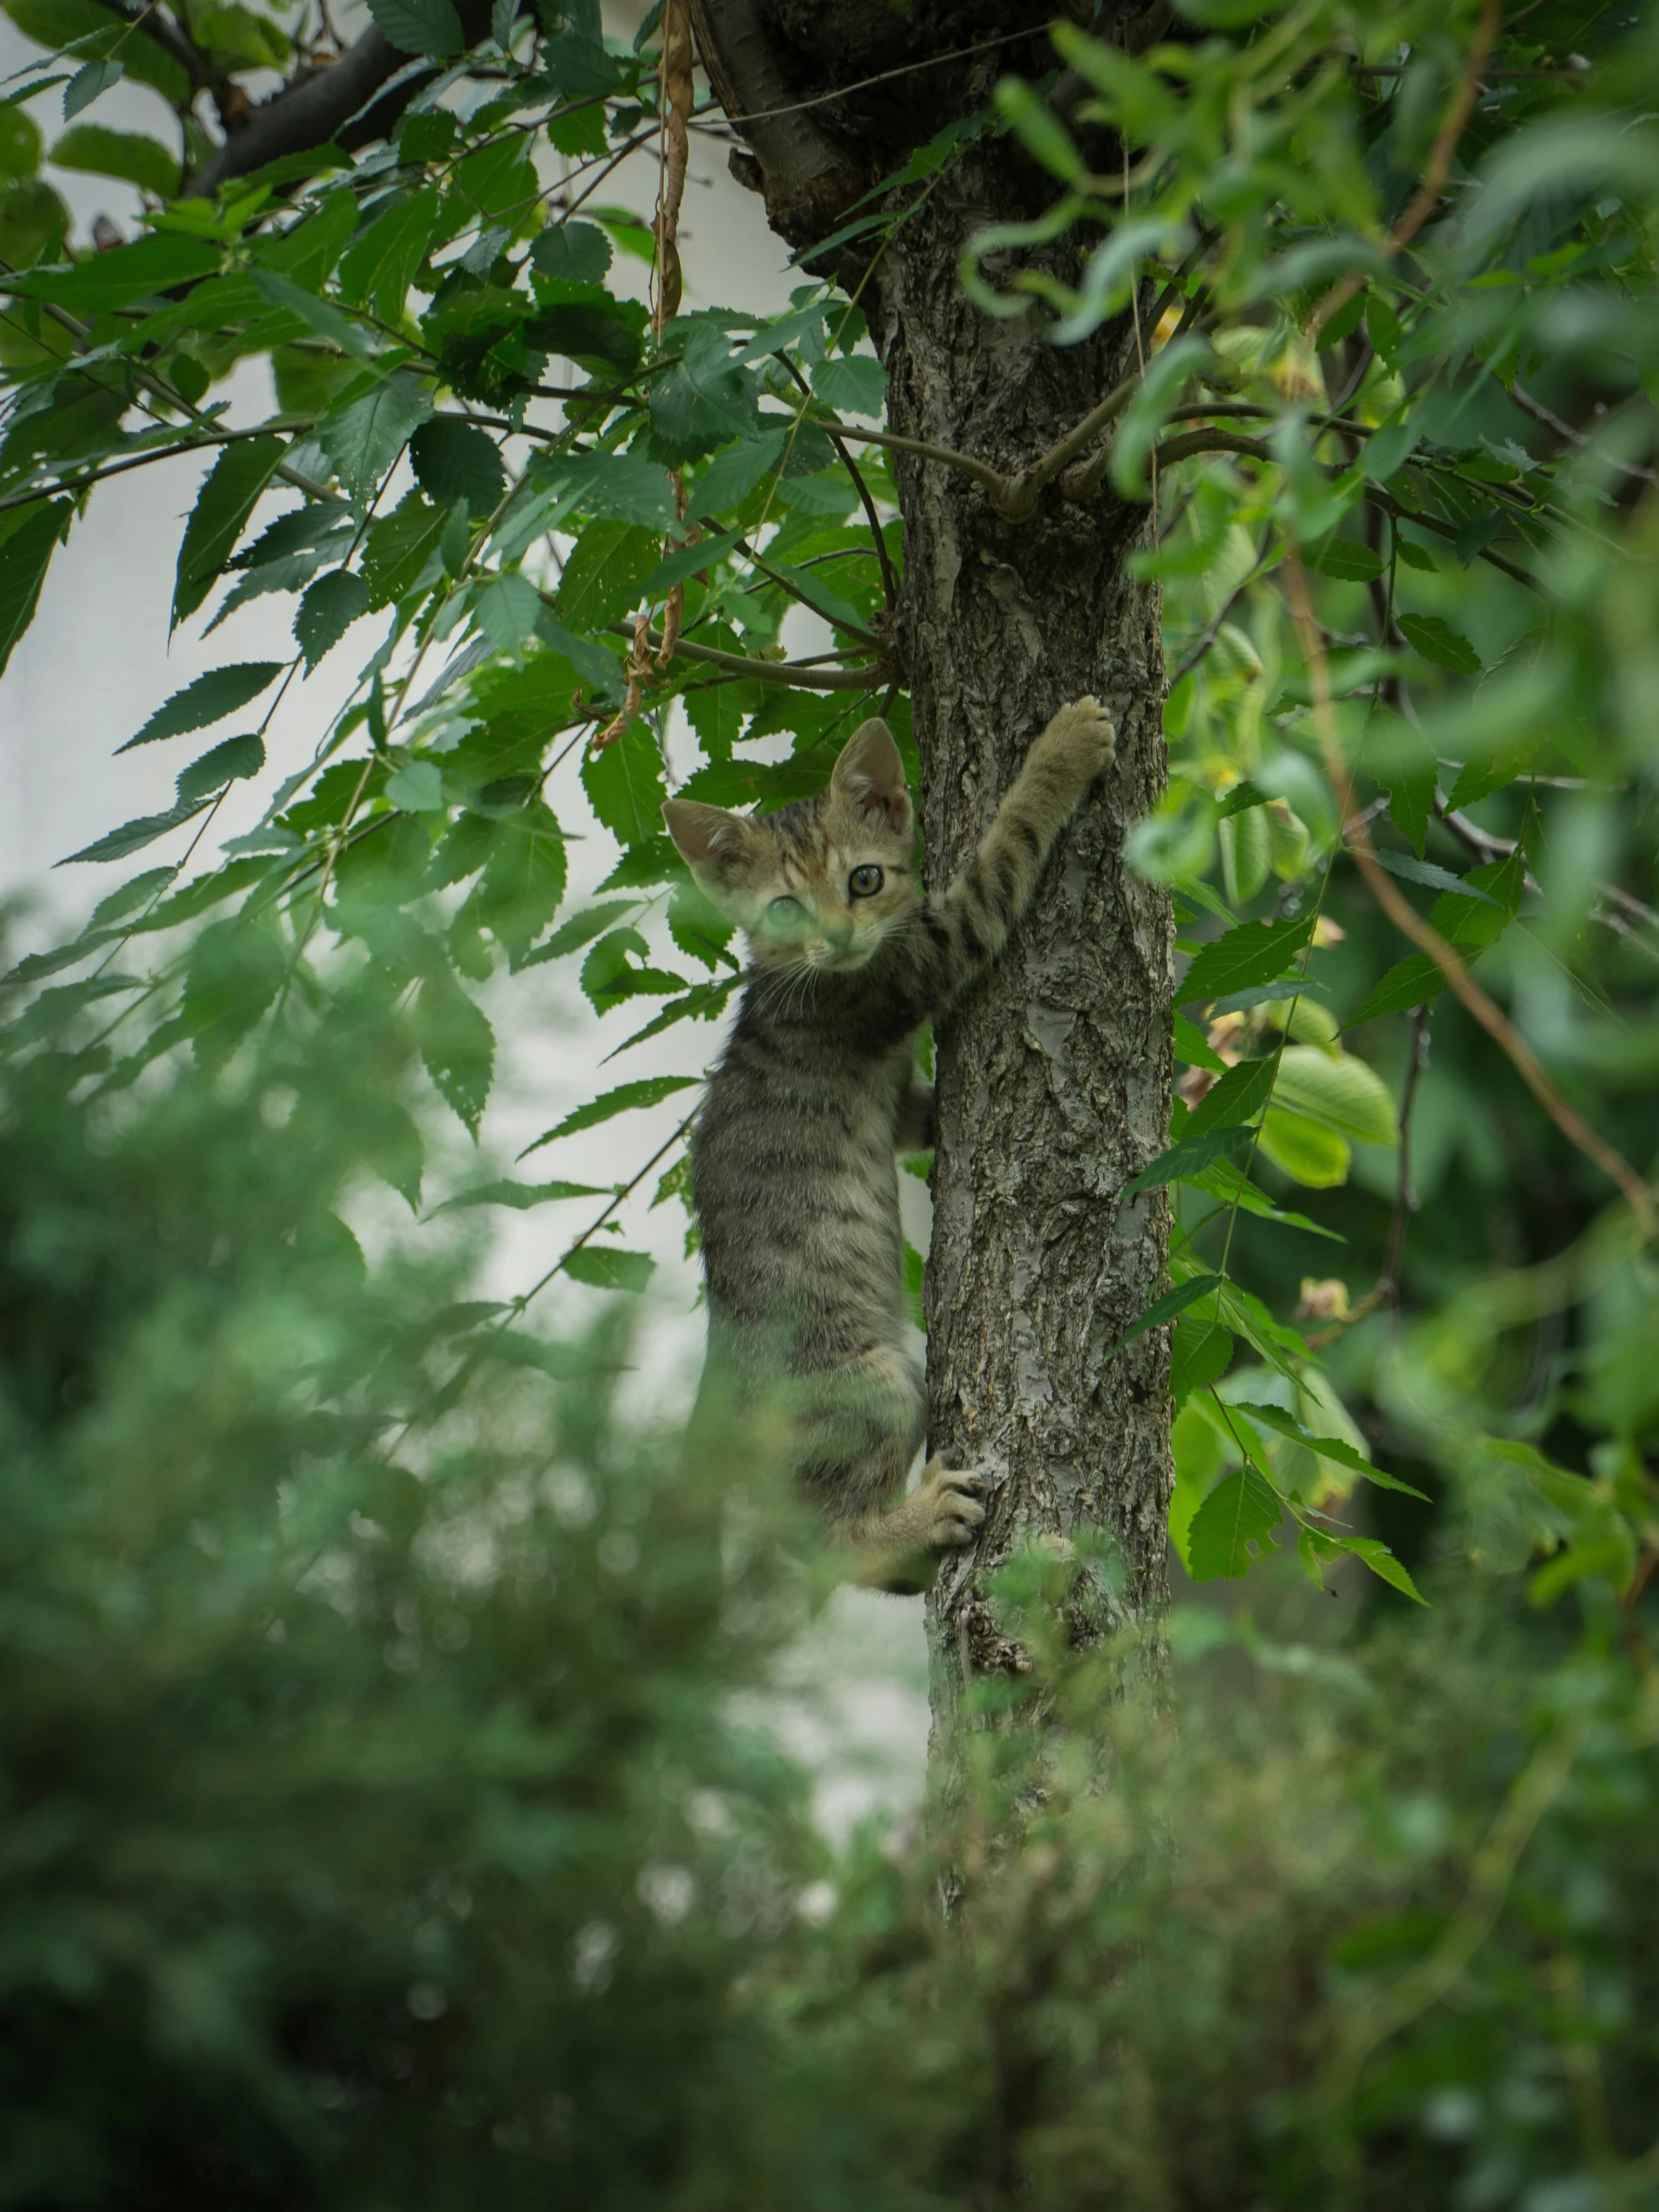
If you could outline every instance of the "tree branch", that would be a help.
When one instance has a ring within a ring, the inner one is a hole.
[[[821,669],[804,663],[760,661],[698,645],[683,638],[674,643],[671,657],[706,664],[734,675],[786,687],[825,691],[874,691],[892,674],[881,661],[850,670]],[[632,639],[633,632],[629,624],[608,625],[611,634]],[[662,650],[662,634],[647,630],[647,641],[653,652]],[[551,603],[551,596],[544,593],[542,597]]]

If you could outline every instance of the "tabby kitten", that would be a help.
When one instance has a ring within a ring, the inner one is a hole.
[[[1059,710],[1035,743],[975,853],[943,893],[923,899],[915,875],[912,803],[895,743],[881,720],[866,721],[845,745],[824,794],[758,818],[678,799],[663,808],[669,831],[703,890],[748,935],[752,962],[733,1033],[713,1072],[692,1140],[692,1176],[709,1294],[711,1370],[732,1380],[741,1398],[782,1387],[795,1434],[796,1471],[835,1537],[854,1550],[857,1578],[891,1589],[924,1589],[943,1549],[965,1545],[984,1516],[981,1475],[928,1460],[913,1493],[903,1487],[925,1427],[923,1380],[908,1347],[895,1155],[927,1146],[932,1092],[915,1078],[913,1034],[992,964],[1029,901],[1048,852],[1090,783],[1114,758],[1114,732],[1104,709],[1087,697]]]

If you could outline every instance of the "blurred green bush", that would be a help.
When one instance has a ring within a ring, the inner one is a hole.
[[[1003,1575],[1000,1600],[1034,1667],[964,1716],[924,1840],[868,1830],[837,1858],[807,1827],[805,1786],[754,1722],[776,1653],[803,1613],[786,1500],[736,1434],[712,1467],[618,1413],[622,1325],[558,1346],[503,1326],[456,1368],[475,1250],[424,1231],[417,1253],[376,1215],[375,1181],[414,1053],[384,997],[342,993],[319,1027],[217,1071],[163,1057],[134,1088],[110,1088],[80,1012],[8,1032],[0,1097],[0,2205],[22,2207],[584,2205],[807,2208],[1411,2206],[1556,2212],[1659,2200],[1659,1886],[1653,1878],[1659,1712],[1637,1577],[1582,1568],[1562,1593],[1521,1577],[1538,1541],[1517,1472],[1496,1517],[1490,1464],[1451,1491],[1429,1613],[1399,1605],[1348,1641],[1271,1639],[1242,1615],[1178,1606],[1169,1689],[1149,1698],[1120,1644],[1080,1659],[1067,1648],[1068,1588],[1112,1566],[1033,1549]],[[1599,1504],[1640,1546],[1644,1493],[1631,1475]]]

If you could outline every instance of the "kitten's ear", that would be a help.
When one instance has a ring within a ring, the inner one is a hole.
[[[743,817],[707,804],[672,799],[663,804],[662,812],[670,836],[695,875],[720,877],[730,862],[744,850],[749,840],[749,826]]]
[[[892,735],[883,721],[874,717],[858,726],[838,758],[831,776],[830,790],[855,812],[880,815],[895,833],[908,831],[914,816],[903,765]]]

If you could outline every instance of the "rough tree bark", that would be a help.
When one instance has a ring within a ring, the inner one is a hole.
[[[1160,1289],[1168,1234],[1163,1193],[1122,1201],[1117,1192],[1166,1142],[1170,1070],[1171,922],[1168,896],[1130,875],[1122,861],[1123,830],[1155,802],[1166,775],[1157,590],[1128,575],[1129,554],[1147,539],[1148,511],[1103,494],[1075,503],[1051,486],[1025,522],[999,517],[980,484],[943,464],[894,454],[906,556],[897,645],[911,685],[929,870],[943,880],[975,841],[1038,728],[1063,700],[1091,691],[1113,711],[1120,759],[1075,825],[1003,966],[939,1031],[933,1245],[926,1280],[930,1447],[996,1477],[982,1541],[945,1567],[929,1603],[937,1728],[966,1670],[1019,1670],[1023,1656],[996,1629],[985,1580],[1027,1533],[1065,1541],[1086,1526],[1110,1531],[1121,1551],[1122,1587],[1103,1617],[1155,1624],[1167,1599],[1166,1519],[1171,1473],[1166,1339],[1160,1330],[1109,1357],[1109,1349]],[[692,0],[700,47],[718,94],[753,153],[733,165],[765,190],[773,224],[799,248],[829,237],[848,205],[948,122],[984,108],[1004,68],[1038,78],[1052,66],[1047,7],[920,0],[901,15],[882,0]],[[963,296],[956,270],[962,244],[987,223],[1030,218],[1054,191],[1011,140],[981,137],[952,165],[857,282],[887,368],[891,428],[1013,470],[1036,459],[1135,365],[1138,332],[1129,316],[1069,350],[1046,344],[1029,320],[988,319]],[[1112,34],[1131,45],[1143,10],[1117,9]],[[1043,255],[1061,273],[1077,248],[1065,241]]]

